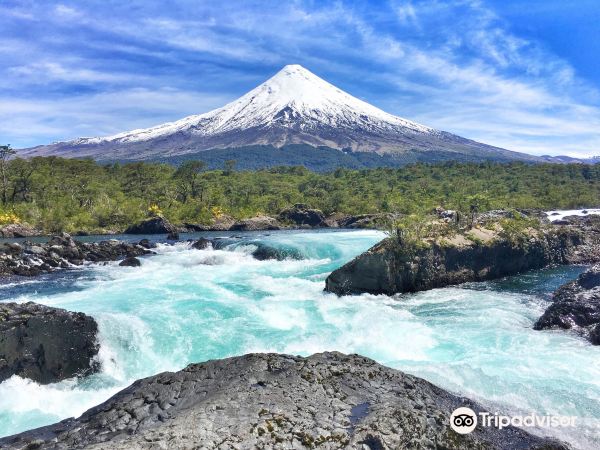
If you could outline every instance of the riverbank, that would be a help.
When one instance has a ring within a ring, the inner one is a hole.
[[[101,235],[110,236],[123,234],[140,235],[166,234],[174,236],[179,233],[187,233],[221,231],[257,231],[335,228],[346,229],[380,229],[384,228],[399,215],[394,213],[361,214],[355,215],[336,213],[326,215],[320,210],[309,207],[303,204],[296,204],[283,210],[275,216],[259,215],[243,219],[237,219],[225,214],[220,214],[207,223],[195,223],[187,222],[175,224],[159,214],[119,229],[81,229],[71,233],[75,236]],[[13,223],[0,226],[0,238],[23,238],[51,236],[61,233],[39,230],[25,223]]]

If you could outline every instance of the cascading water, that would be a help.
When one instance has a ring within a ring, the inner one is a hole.
[[[143,259],[141,268],[125,268],[112,264],[59,273],[22,283],[0,286],[1,300],[33,301],[92,315],[99,322],[102,371],[83,380],[69,380],[44,387],[16,376],[0,384],[0,435],[7,435],[78,415],[139,378],[167,370],[179,370],[189,363],[247,353],[271,351],[306,355],[325,350],[360,353],[387,365],[422,377],[442,387],[480,401],[493,411],[577,416],[575,428],[544,429],[540,432],[557,436],[581,448],[600,447],[600,350],[577,336],[561,331],[533,331],[532,324],[542,313],[554,288],[579,274],[583,268],[569,267],[550,269],[495,282],[473,284],[393,297],[365,295],[340,298],[323,292],[326,274],[379,241],[385,235],[374,231],[302,232],[247,234],[221,243],[219,250],[194,250],[188,244],[158,247],[158,255]],[[258,261],[250,254],[264,244],[277,249],[290,259]]]

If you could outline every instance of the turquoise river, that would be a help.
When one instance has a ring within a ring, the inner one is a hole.
[[[280,352],[305,355],[327,350],[364,354],[383,364],[420,376],[452,392],[473,398],[492,410],[508,414],[550,414],[576,416],[575,427],[536,429],[532,432],[558,436],[580,449],[600,448],[600,347],[594,347],[576,335],[558,331],[533,331],[532,325],[545,309],[555,288],[580,274],[582,267],[557,267],[493,282],[471,284],[394,297],[368,295],[341,297],[322,292],[326,275],[385,237],[377,231],[282,232],[237,234],[222,250],[194,250],[187,242],[171,246],[159,244],[158,255],[143,258],[141,268],[118,267],[116,263],[97,265],[0,285],[0,300],[31,301],[91,314],[99,323],[101,372],[87,378],[43,386],[15,376],[0,384],[0,437],[81,414],[139,378],[165,371],[179,370],[189,363],[253,352]],[[256,261],[250,254],[256,243],[279,247],[302,259]]]

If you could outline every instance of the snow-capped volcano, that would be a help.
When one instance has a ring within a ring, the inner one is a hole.
[[[442,152],[445,156],[441,159],[474,159],[513,159],[534,160],[538,158],[486,145],[433,129],[387,113],[341,90],[299,65],[287,65],[270,79],[236,100],[219,109],[146,129],[140,129],[105,137],[84,138],[21,150],[22,156],[51,155],[70,157],[92,157],[99,160],[123,160],[162,159],[195,154],[209,150],[264,145],[279,148],[291,144],[307,144],[314,147],[326,147],[347,152],[374,152],[399,158],[416,152],[423,156],[428,152]]]

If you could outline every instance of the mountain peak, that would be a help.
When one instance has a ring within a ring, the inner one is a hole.
[[[282,73],[287,74],[299,74],[306,73],[313,74],[309,70],[298,64],[288,64],[283,67],[278,73],[278,74]]]
[[[290,144],[308,144],[314,147],[322,146],[340,150],[349,150],[401,156],[409,153],[420,160],[422,152],[442,152],[445,158],[452,159],[455,154],[471,156],[480,152],[488,157],[505,159],[518,158],[531,159],[526,155],[522,157],[505,150],[484,145],[427,127],[390,114],[340,89],[298,64],[291,64],[285,66],[270,78],[244,95],[219,109],[150,128],[130,131],[107,137],[85,138],[29,149],[24,155],[51,154],[76,157],[91,156],[100,159],[148,159],[165,156],[185,155],[213,149],[235,148],[257,145],[280,147]]]

